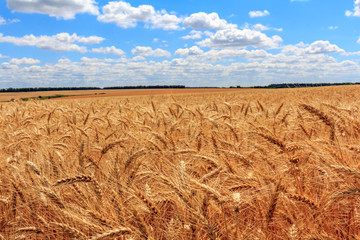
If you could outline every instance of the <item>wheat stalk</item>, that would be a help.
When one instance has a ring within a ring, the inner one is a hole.
[[[97,235],[90,238],[90,240],[98,240],[113,239],[124,235],[131,234],[132,232],[129,228],[121,227],[122,228],[117,228]]]
[[[56,222],[50,222],[49,224],[52,226],[59,228],[66,233],[68,237],[73,238],[82,239],[86,239],[87,236],[83,233],[77,229],[70,226],[69,225]]]
[[[349,167],[334,165],[329,165],[330,167],[339,172],[346,173],[353,175],[359,178],[360,178],[360,171]]]
[[[44,233],[40,228],[36,227],[22,227],[24,228],[20,228],[16,230],[16,233],[34,233],[39,234]]]

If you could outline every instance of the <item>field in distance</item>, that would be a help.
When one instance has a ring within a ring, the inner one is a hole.
[[[264,89],[243,89],[230,91],[177,94],[181,90],[132,96],[120,96],[55,100],[1,102],[0,110],[0,239],[173,239],[177,240],[188,239],[360,239],[360,143],[360,86],[330,87],[270,90]]]
[[[187,88],[183,89],[121,89],[109,90],[105,89],[91,90],[84,90],[62,91],[49,91],[27,92],[10,92],[0,93],[0,101],[7,101],[24,99],[39,98],[39,96],[44,97],[61,96],[57,98],[65,99],[63,98],[70,99],[84,98],[105,97],[132,96],[143,95],[175,94],[200,93],[205,93],[235,91],[239,91],[239,89],[233,89],[211,88]]]

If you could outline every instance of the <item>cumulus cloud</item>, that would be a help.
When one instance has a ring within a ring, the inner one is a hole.
[[[142,61],[146,60],[146,58],[142,56],[136,56],[131,59],[133,61]]]
[[[111,59],[83,58],[79,61],[72,61],[68,59],[60,59],[57,63],[40,66],[17,65],[6,63],[0,64],[0,87],[9,87],[9,83],[13,83],[11,87],[28,86],[85,86],[106,86],[125,85],[129,82],[135,85],[168,84],[184,84],[188,86],[223,86],[238,85],[247,86],[271,83],[298,81],[300,75],[303,82],[313,82],[315,77],[320,82],[358,81],[360,70],[359,64],[353,61],[338,61],[333,57],[323,54],[311,54],[300,56],[295,55],[262,53],[261,50],[248,51],[244,49],[233,51],[229,49],[222,50],[210,50],[211,54],[216,55],[222,54],[227,56],[231,53],[246,57],[247,61],[230,60],[225,63],[217,62],[211,63],[203,60],[204,53],[198,57],[194,56],[186,56],[168,61],[149,61],[138,59]],[[266,57],[254,57],[257,55],[266,55]],[[254,58],[248,58],[253,54]]]
[[[125,53],[124,51],[113,46],[109,47],[106,47],[94,48],[91,50],[92,52],[108,54],[120,55],[124,55]]]
[[[340,48],[336,45],[334,44],[330,44],[330,42],[328,41],[324,41],[320,40],[313,43],[307,48],[305,49],[306,53],[313,54],[333,53],[338,52],[344,52],[344,50]]]
[[[180,38],[187,40],[188,39],[200,39],[204,36],[210,36],[214,33],[207,31],[203,31],[193,30],[187,35]]]
[[[341,54],[345,56],[350,56],[355,55],[360,56],[360,51],[356,51],[358,52],[345,52]]]
[[[123,28],[127,28],[136,27],[138,22],[143,22],[151,28],[160,28],[166,30],[176,30],[180,28],[179,23],[183,20],[175,15],[169,14],[164,10],[159,11],[155,11],[154,7],[150,5],[141,5],[137,7],[133,7],[130,3],[122,1],[118,1],[116,2],[110,2],[106,5],[102,7],[102,14],[98,16],[98,20],[102,22],[111,23],[116,23],[119,27]]]
[[[68,33],[60,33],[52,36],[42,35],[43,36],[26,35],[22,37],[5,36],[0,33],[0,43],[5,42],[14,44],[18,46],[34,46],[40,49],[44,50],[65,51],[74,51],[85,52],[87,51],[86,47],[77,45],[73,42],[77,42],[87,44],[97,44],[104,40],[104,38],[96,36],[92,36],[88,37],[79,36],[75,33],[71,35]]]
[[[281,32],[284,30],[282,28],[278,28],[266,26],[258,23],[259,24],[252,24],[246,23],[240,27],[242,28],[240,29],[250,29],[258,31],[269,31],[269,30]]]
[[[181,48],[177,50],[176,49],[175,55],[184,56],[188,56],[193,58],[197,58],[200,61],[204,60],[209,61],[220,61],[225,58],[243,58],[255,60],[253,59],[258,59],[260,60],[270,56],[272,55],[266,52],[266,51],[262,49],[258,50],[251,50],[251,51],[244,49],[220,49],[222,50],[213,49],[206,52],[205,52],[196,46],[194,46],[190,48]]]
[[[17,69],[15,70],[19,69],[19,66],[17,65],[11,64],[7,62],[5,62],[0,65],[1,67],[0,69],[8,70],[12,69],[11,70]]]
[[[258,17],[262,17],[270,15],[270,12],[266,10],[262,10],[264,11],[251,11],[249,12],[249,16],[252,18]]]
[[[183,19],[179,18],[175,15],[169,14],[164,10],[158,12],[150,18],[150,27],[153,28],[168,30],[176,30],[180,29],[179,24],[182,20]]]
[[[270,28],[261,24],[256,24],[252,27],[256,30],[259,31],[265,31],[270,30]]]
[[[40,60],[31,58],[25,58],[25,57],[21,59],[13,58],[10,60],[10,64],[19,65],[32,65],[40,63]]]
[[[204,40],[198,43],[200,46],[214,48],[237,48],[235,47],[245,48],[251,46],[257,48],[274,48],[278,47],[278,43],[282,42],[282,38],[276,35],[271,38],[261,32],[255,30],[247,29],[240,30],[238,29],[228,29],[224,30],[218,30],[215,34]]]
[[[155,13],[155,11],[153,7],[149,5],[141,5],[138,7],[131,7],[130,3],[119,1],[121,2],[110,2],[102,8],[103,15],[98,16],[98,20],[102,22],[112,22],[116,23],[119,27],[126,28],[135,27],[138,21],[144,22],[150,19]]]
[[[202,12],[198,12],[200,13],[195,13],[184,19],[183,24],[186,27],[190,27],[196,29],[210,29],[217,30],[231,28],[236,28],[237,26],[238,25],[226,23],[228,22],[227,21],[219,18],[218,14],[214,12],[209,14]]]
[[[75,18],[75,15],[81,13],[89,13],[94,15],[98,15],[99,13],[96,1],[94,0],[68,0],[64,1],[54,0],[38,0],[34,1],[24,0],[7,0],[7,7],[18,12],[31,13],[35,13],[46,14],[53,17],[65,19],[71,19]]]
[[[83,66],[91,68],[92,67],[104,68],[110,66],[111,64],[101,60],[97,58],[92,58],[82,57],[81,60],[80,65]]]
[[[185,39],[201,39],[203,36],[203,32],[201,31],[193,30],[187,35],[180,38]]]
[[[171,53],[165,50],[161,49],[158,48],[154,50],[150,47],[142,46],[138,46],[135,48],[131,50],[133,51],[131,51],[133,55],[138,55],[146,57],[152,56],[155,57],[171,57]]]
[[[345,51],[334,44],[332,44],[328,41],[318,40],[320,41],[316,41],[309,45],[302,43],[295,45],[289,45],[284,47],[282,51],[283,53],[290,54],[300,55],[309,54],[324,54],[342,52],[344,53]]]
[[[272,55],[263,50],[264,49],[256,50],[251,50],[251,51],[244,49],[224,49],[220,50],[211,50],[203,54],[204,57],[208,59],[219,60],[223,58],[233,57],[237,57],[251,59],[263,59]]]
[[[346,16],[348,17],[353,16],[360,17],[360,0],[355,0],[354,4],[354,8],[353,11],[347,10],[345,13]]]
[[[0,25],[4,25],[14,23],[20,22],[20,20],[18,19],[6,19],[1,16],[0,17]]]
[[[116,23],[119,27],[126,28],[135,27],[138,21],[144,22],[151,18],[155,13],[155,11],[153,7],[149,5],[141,5],[138,7],[133,7],[127,2],[120,1],[118,2],[110,2],[102,8],[102,15],[98,15],[98,20],[102,22],[111,22]]]
[[[175,51],[175,55],[186,56],[200,55],[203,54],[203,50],[202,50],[198,47],[196,46],[194,46],[190,48],[180,48]]]

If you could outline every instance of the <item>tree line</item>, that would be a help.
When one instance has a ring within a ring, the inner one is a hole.
[[[343,83],[288,83],[272,84],[265,86],[257,86],[247,87],[235,86],[237,87],[232,86],[229,88],[251,88],[270,89],[289,88],[295,88],[314,87],[335,86],[346,85],[359,85],[360,83],[360,82],[353,83],[347,82]]]
[[[102,89],[160,89],[177,88],[185,88],[185,85],[149,85],[151,86],[143,85],[139,85],[137,86],[121,86],[105,87]]]
[[[120,86],[102,87],[104,88],[96,87],[39,87],[17,88],[4,88],[0,89],[0,92],[28,92],[49,91],[62,91],[85,90],[96,90],[127,89],[163,89],[196,88],[210,88],[208,87],[187,87],[184,85],[140,85],[136,86]],[[286,83],[272,84],[264,86],[243,87],[239,85],[237,86],[230,86],[230,88],[253,88],[268,89],[291,88],[315,87],[329,86],[344,85],[359,85],[359,82],[354,83],[347,82],[343,83]],[[215,87],[209,87],[212,88],[217,88]]]
[[[99,88],[101,87],[39,87],[19,88],[6,88],[0,89],[0,92],[28,92],[49,91],[64,91],[83,90],[98,90],[105,89],[103,90],[116,89],[159,89],[180,88],[185,88],[185,85],[162,85],[146,86],[140,85],[138,86],[118,86]]]

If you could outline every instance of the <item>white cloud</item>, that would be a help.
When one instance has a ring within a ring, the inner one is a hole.
[[[210,59],[219,60],[223,58],[232,57],[237,57],[251,59],[263,59],[271,55],[264,50],[260,49],[261,50],[251,50],[251,51],[244,49],[224,49],[220,50],[211,50],[203,54],[203,57]]]
[[[263,33],[255,30],[247,29],[240,30],[238,29],[228,29],[222,30],[217,31],[214,35],[198,43],[200,46],[214,48],[234,48],[239,47],[244,48],[250,46],[258,48],[274,48],[278,47],[278,43],[282,42],[282,38],[276,35],[270,38]]]
[[[351,11],[347,10],[345,13],[346,16],[348,17],[353,16],[360,17],[360,0],[355,0],[354,3],[354,7],[353,11]]]
[[[252,27],[256,30],[259,31],[265,31],[270,30],[270,28],[261,24],[256,24]]]
[[[270,56],[272,55],[266,52],[266,51],[262,49],[258,50],[251,50],[251,51],[244,49],[225,49],[217,50],[213,49],[206,52],[205,52],[196,46],[192,46],[194,47],[182,49],[184,48],[181,48],[177,50],[176,50],[175,54],[181,56],[188,56],[192,58],[192,59],[197,58],[199,62],[200,61],[211,61],[213,62],[220,61],[225,58],[237,58],[256,59],[260,60]]]
[[[106,5],[102,7],[102,14],[98,16],[98,20],[102,22],[111,23],[116,23],[119,27],[124,28],[129,28],[136,27],[137,22],[143,22],[151,28],[160,28],[166,30],[176,30],[180,28],[178,24],[183,20],[175,15],[168,14],[165,10],[159,11],[155,11],[154,7],[150,5],[141,5],[137,7],[133,7],[130,3],[122,1],[118,1],[116,2],[110,2]]]
[[[336,45],[334,44],[330,44],[330,42],[328,41],[324,41],[320,40],[313,43],[307,48],[305,49],[306,53],[312,54],[331,53],[340,52],[344,52],[344,50],[340,48]]]
[[[231,28],[236,28],[237,26],[238,25],[226,23],[228,22],[227,21],[219,18],[218,14],[214,12],[209,14],[202,12],[198,12],[200,13],[195,13],[184,19],[183,24],[186,27],[190,27],[196,29],[212,29],[217,30]]]
[[[307,54],[318,54],[337,53],[341,53],[340,52],[344,53],[345,51],[334,44],[332,44],[328,41],[318,40],[320,41],[316,41],[309,45],[307,45],[301,42],[300,44],[296,45],[290,45],[283,47],[283,48],[282,52],[286,54],[304,55]]]
[[[339,28],[338,26],[329,26],[328,29],[331,30],[335,30]]]
[[[341,54],[345,56],[350,56],[355,55],[360,56],[360,51],[356,51],[358,52],[345,52]]]
[[[124,55],[125,53],[124,51],[113,46],[109,47],[106,47],[94,48],[91,50],[92,52],[108,54],[120,55]]]
[[[43,36],[26,35],[22,37],[5,36],[0,33],[0,43],[5,42],[14,44],[18,46],[34,46],[38,48],[38,49],[60,51],[74,51],[85,52],[87,51],[86,47],[75,44],[73,42],[78,42],[86,44],[95,44],[99,43],[104,40],[104,38],[96,36],[85,37],[79,36],[75,33],[71,35],[67,33],[60,33],[52,36],[42,35]]]
[[[204,36],[209,36],[213,35],[213,33],[208,31],[201,31],[193,30],[187,35],[180,38],[187,40],[188,39],[200,39]]]
[[[188,86],[223,86],[236,85],[247,86],[286,82],[314,82],[314,78],[318,82],[332,82],[357,81],[360,74],[360,65],[353,61],[338,61],[333,57],[322,54],[310,54],[301,56],[284,54],[282,53],[274,55],[259,50],[249,51],[240,48],[235,51],[225,50],[209,50],[214,55],[222,55],[237,54],[241,57],[245,57],[248,61],[241,61],[235,60],[224,63],[218,62],[211,63],[203,60],[204,53],[198,56],[187,56],[171,60],[157,61],[147,61],[143,58],[136,59],[128,59],[124,58],[116,59],[83,58],[79,61],[72,61],[68,59],[60,59],[57,63],[40,66],[15,65],[7,63],[0,64],[0,87],[53,86],[107,86],[126,85],[130,83],[134,85],[177,84],[184,84]],[[267,57],[256,57],[256,55],[263,56]],[[254,58],[250,58],[253,54]]]
[[[200,55],[204,53],[203,50],[202,50],[198,47],[196,46],[194,46],[190,48],[186,48],[184,49],[180,48],[175,51],[175,55],[186,56]]]
[[[90,68],[92,67],[103,68],[110,66],[111,64],[105,61],[101,60],[97,58],[92,58],[82,57],[81,60],[80,65],[83,66]]]
[[[136,56],[131,59],[133,61],[144,61],[147,59],[145,57],[141,56]]]
[[[187,35],[180,38],[184,39],[201,39],[203,35],[203,32],[202,31],[192,30],[189,35]]]
[[[10,64],[19,65],[32,65],[40,63],[40,60],[35,59],[31,58],[25,58],[25,57],[21,59],[13,58],[10,60]]]
[[[271,30],[281,32],[284,30],[282,28],[278,28],[270,27],[260,24],[255,24],[255,25],[247,23],[243,24],[245,25],[242,25],[241,29],[250,29],[258,31],[267,31]]]
[[[138,55],[146,57],[152,56],[155,57],[171,57],[171,53],[165,50],[159,48],[154,50],[150,47],[140,46],[135,47],[137,48],[132,49],[132,51],[131,51],[133,55]]]
[[[20,20],[18,19],[6,19],[1,16],[0,17],[0,25],[4,25],[14,23],[20,22]]]
[[[37,13],[46,14],[53,17],[67,19],[71,19],[75,18],[75,15],[81,13],[89,13],[94,15],[98,15],[99,13],[96,1],[94,0],[68,0],[64,1],[54,0],[7,0],[7,7],[18,12],[31,13]]]
[[[258,17],[262,17],[270,15],[270,12],[266,10],[262,10],[264,11],[251,11],[249,12],[249,16],[252,18]]]
[[[0,53],[0,58],[10,58],[7,56],[5,56]]]
[[[1,68],[0,69],[9,70],[11,69],[12,70],[16,69],[15,70],[19,69],[19,67],[17,65],[11,64],[7,62],[1,64]]]
[[[55,37],[58,41],[65,42],[80,42],[86,44],[98,44],[104,40],[104,38],[96,36],[92,36],[88,37],[77,36],[75,33],[71,35],[67,33],[59,33],[59,34],[52,36]]]
[[[153,7],[149,5],[141,5],[137,8],[131,6],[130,3],[121,1],[119,2],[110,2],[102,8],[103,15],[98,16],[98,20],[102,22],[112,22],[116,23],[119,27],[126,28],[135,27],[138,21],[144,22],[151,18],[155,13],[155,11]]]
[[[180,29],[179,24],[182,20],[183,19],[179,18],[175,15],[168,14],[165,10],[161,10],[163,11],[158,12],[150,18],[150,26],[151,28],[155,28],[167,30],[176,30]]]

